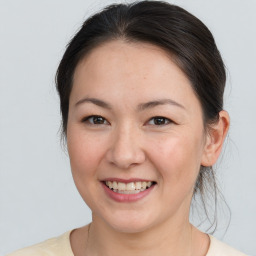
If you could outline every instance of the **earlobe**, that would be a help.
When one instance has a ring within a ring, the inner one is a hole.
[[[219,120],[214,124],[210,125],[207,136],[203,154],[201,164],[203,166],[211,166],[216,163],[219,156],[226,136],[229,128],[230,122],[229,114],[225,111],[224,110],[219,112]]]

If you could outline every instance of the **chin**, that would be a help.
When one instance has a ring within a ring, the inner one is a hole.
[[[111,217],[103,219],[105,220],[105,221],[110,227],[119,232],[126,233],[140,233],[145,231],[154,226],[154,222],[153,218],[148,215],[142,214],[138,214],[140,213],[136,212],[133,214],[124,214],[120,213],[115,215],[111,215]]]

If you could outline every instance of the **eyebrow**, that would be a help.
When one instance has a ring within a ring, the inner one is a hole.
[[[170,105],[179,107],[183,109],[185,109],[185,107],[179,103],[171,99],[158,99],[160,100],[155,100],[144,103],[139,104],[137,108],[139,112],[147,109],[153,108],[157,106],[164,105]],[[75,105],[76,106],[80,105],[84,103],[92,103],[103,108],[105,108],[111,110],[112,108],[110,104],[103,101],[99,99],[93,98],[87,98],[87,97],[78,101]]]
[[[171,105],[179,107],[183,109],[185,109],[185,107],[179,103],[171,99],[158,99],[160,100],[149,101],[151,102],[143,103],[138,105],[138,110],[141,111],[145,110],[146,109],[155,107],[161,105]]]
[[[84,98],[80,100],[74,105],[76,106],[81,105],[83,103],[92,103],[103,108],[109,109],[109,110],[113,108],[110,106],[111,105],[101,100],[94,98]]]

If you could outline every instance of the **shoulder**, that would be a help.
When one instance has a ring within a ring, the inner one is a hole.
[[[210,236],[210,241],[211,239],[210,246],[209,250],[206,256],[246,256],[246,254],[240,252],[224,243],[218,240],[212,236]]]
[[[36,256],[60,256],[58,255],[65,256],[74,256],[71,248],[70,241],[70,233],[73,231],[71,230],[58,237],[52,238],[40,243],[34,245],[29,247],[24,248],[7,255],[5,256]]]

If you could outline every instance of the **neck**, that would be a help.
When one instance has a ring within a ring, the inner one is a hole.
[[[182,221],[174,220],[169,220],[145,231],[134,233],[126,233],[120,232],[109,226],[101,219],[98,217],[93,215],[93,220],[91,224],[87,244],[87,255],[99,255],[112,256],[144,255],[151,256],[160,255],[174,255],[178,256],[191,255],[193,244],[193,228],[188,219]]]

